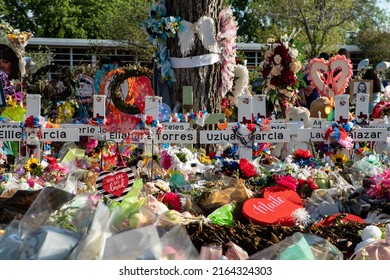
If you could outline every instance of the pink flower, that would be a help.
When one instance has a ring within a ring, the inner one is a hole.
[[[163,168],[163,169],[167,170],[172,166],[173,160],[171,156],[164,150],[163,149],[160,160],[160,164]]]
[[[290,175],[285,175],[287,176],[280,176],[275,178],[276,185],[280,187],[284,187],[295,191],[297,190],[298,183],[299,182]]]
[[[353,141],[351,137],[347,137],[344,139],[339,139],[338,143],[344,147],[348,150],[352,149],[353,147]]]
[[[367,191],[368,196],[369,196],[373,198],[380,199],[384,198],[384,190],[381,184],[374,184],[370,186],[370,187]]]
[[[86,143],[86,151],[85,149],[86,154],[88,154],[92,152],[94,148],[96,148],[98,146],[98,142],[97,140],[92,138],[89,142]]]

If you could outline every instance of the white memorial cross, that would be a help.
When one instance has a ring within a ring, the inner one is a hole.
[[[235,123],[231,123],[226,130],[208,130],[200,131],[200,144],[213,144],[232,143],[239,144],[239,157],[249,159],[247,160],[252,160],[253,147],[245,147],[240,140],[240,138],[233,130]],[[252,123],[253,118],[266,118],[266,108],[265,104],[266,100],[264,95],[256,95],[254,96],[242,96],[238,97],[238,118],[239,122],[245,124]],[[272,129],[265,131],[256,131],[251,137],[251,139],[242,139],[252,144],[255,143],[265,143],[272,142],[270,143],[290,142],[290,130],[284,128],[282,129]],[[241,136],[245,138],[245,135]]]
[[[349,132],[349,136],[353,139],[354,142],[379,141],[387,141],[387,129],[379,127],[366,127],[364,128],[356,128]],[[300,129],[298,133],[298,141],[307,141],[320,142],[325,141],[325,134],[330,125],[332,125],[332,122],[326,122],[326,125],[324,125],[320,128],[312,128]],[[335,119],[334,123],[343,124],[349,121],[349,96],[344,94],[335,96]],[[356,101],[356,113],[359,114],[355,117],[359,120],[364,120],[368,113],[368,97],[362,96],[365,98],[359,98],[359,95]]]
[[[79,134],[77,129],[51,128],[40,128],[41,134],[39,141],[60,142],[68,142],[79,141]],[[19,141],[17,142],[27,141],[28,136],[33,132],[28,132],[22,128],[20,122],[1,123],[0,141]],[[26,112],[26,117],[32,116],[39,117],[41,112],[41,95],[32,94],[27,95]],[[39,144],[34,153],[39,157],[40,153],[40,149]]]

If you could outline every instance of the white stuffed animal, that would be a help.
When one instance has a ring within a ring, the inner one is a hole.
[[[302,149],[305,150],[309,149],[309,145],[305,142],[297,141],[297,136],[292,134],[290,142],[284,143],[277,143],[271,153],[271,155],[277,157],[281,160],[283,160],[294,152],[298,149]],[[285,122],[303,122],[303,127],[307,129],[310,125],[309,121],[310,117],[310,111],[304,107],[301,106],[297,107],[287,107],[286,112]]]

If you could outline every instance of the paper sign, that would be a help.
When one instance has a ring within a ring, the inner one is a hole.
[[[349,135],[355,142],[376,141],[387,141],[387,130],[379,128],[378,129],[374,128],[359,128],[361,129],[356,129],[350,132],[349,131]],[[297,135],[297,141],[307,141],[312,140],[310,141],[316,142],[321,141],[319,142],[325,141],[325,135],[327,128],[319,129],[307,128],[309,129],[300,129]]]
[[[299,208],[302,208],[302,201],[298,194],[295,191],[286,189],[284,190],[278,187],[271,187],[265,190],[263,198],[251,198],[245,201],[242,210],[244,216],[254,223],[265,225],[272,225],[293,226],[294,222],[292,216],[293,211]]]
[[[247,122],[252,122],[252,96],[239,96],[238,99],[238,121],[246,123]]]
[[[41,114],[41,95],[35,94],[27,94],[26,109],[26,116],[40,116]]]
[[[118,167],[112,172],[105,171],[99,174],[96,181],[96,187],[97,191],[106,197],[113,200],[121,201],[123,198],[129,191],[134,182],[134,175],[129,167]]]
[[[104,127],[91,125],[82,124],[61,124],[60,127],[66,129],[78,129],[79,131],[79,136],[93,136],[97,134],[104,133],[107,131],[103,128]]]
[[[162,123],[164,126],[164,130],[179,130],[181,131],[186,130],[190,128],[190,123],[173,122],[169,122],[165,123],[166,122]]]
[[[356,108],[355,113],[357,122],[359,123],[365,120],[368,120],[369,114],[369,98],[370,100],[369,94],[359,93],[358,93],[356,97]]]
[[[241,143],[239,137],[231,130],[219,130],[215,131],[209,130],[211,131],[200,131],[200,144],[216,144],[225,142],[234,143]],[[259,131],[254,134],[252,139],[247,139],[243,136],[244,140],[253,140],[254,143],[266,143],[270,142],[274,143],[281,142],[290,142],[290,129],[274,129],[276,130]]]
[[[106,96],[102,95],[94,95],[93,98],[93,117],[95,118],[99,116],[101,116],[101,117],[106,115]]]
[[[265,117],[266,119],[266,96],[264,95],[256,95],[252,96],[252,112],[254,116],[255,117],[264,119]]]
[[[349,119],[349,95],[343,94],[335,96],[335,111],[334,120],[338,123],[346,123]]]
[[[159,109],[161,105],[162,101],[162,97],[154,96],[145,96],[145,115],[149,115],[153,117],[153,119],[158,119],[159,117]]]

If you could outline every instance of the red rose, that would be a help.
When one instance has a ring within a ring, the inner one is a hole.
[[[283,187],[296,191],[298,185],[298,181],[290,175],[285,175],[287,176],[280,176],[275,178],[276,185],[280,187]]]
[[[299,149],[295,151],[294,156],[297,159],[302,159],[304,160],[309,159],[313,157],[310,151],[311,150],[305,150]]]
[[[318,186],[311,177],[306,180],[302,179],[298,179],[298,186],[297,191],[302,198],[310,197],[313,191],[314,190],[318,189]]]
[[[30,127],[30,128],[34,127],[34,117],[32,116],[30,116],[26,118],[25,121],[25,127]]]
[[[148,125],[152,124],[153,122],[153,117],[149,115],[147,115],[145,119],[145,123]]]
[[[239,167],[242,175],[246,178],[248,178],[256,176],[257,172],[256,171],[253,164],[251,163],[246,159],[242,158],[239,162]]]
[[[57,163],[57,159],[56,158],[51,156],[47,156],[46,159],[46,161],[50,164],[48,165],[52,164]]]
[[[175,211],[181,212],[182,208],[182,203],[180,197],[176,193],[170,192],[168,193],[159,195],[157,199],[166,205],[170,209],[177,210]]]

